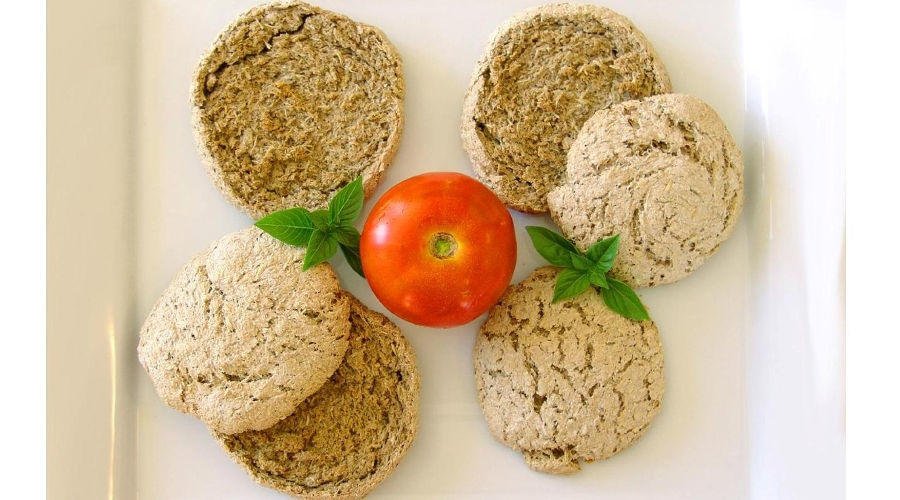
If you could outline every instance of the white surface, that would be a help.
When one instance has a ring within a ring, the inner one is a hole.
[[[840,26],[840,9],[778,3],[784,19],[772,23],[771,6],[715,2],[612,1],[604,3],[631,18],[653,43],[670,72],[675,90],[699,95],[717,109],[746,153],[747,206],[736,232],[712,260],[683,282],[640,292],[661,330],[666,358],[667,389],[662,410],[643,440],[609,461],[586,465],[576,476],[554,477],[530,471],[519,455],[490,438],[475,397],[470,351],[480,319],[465,327],[443,331],[420,328],[396,319],[416,349],[423,380],[420,435],[398,470],[375,492],[375,496],[690,498],[840,498],[843,490],[843,253],[843,159],[836,139],[843,127],[841,65],[820,53],[822,37]],[[189,82],[196,61],[221,28],[253,2],[142,0],[140,4],[133,77],[110,70],[110,91],[84,90],[101,98],[136,84],[133,107],[122,101],[123,116],[101,107],[97,118],[113,128],[85,133],[95,143],[124,141],[117,126],[134,132],[136,163],[131,163],[128,148],[100,165],[83,156],[79,177],[57,176],[59,197],[51,196],[51,229],[75,226],[78,214],[106,218],[94,241],[100,252],[80,251],[77,269],[60,278],[54,301],[76,298],[50,329],[48,363],[61,367],[48,373],[51,441],[63,441],[50,468],[51,496],[96,498],[106,491],[118,498],[278,498],[276,492],[257,486],[225,455],[199,422],[163,406],[137,363],[134,349],[139,324],[178,267],[213,240],[252,221],[226,203],[209,181],[194,148],[190,129]],[[415,173],[437,170],[472,172],[457,133],[462,97],[475,61],[494,27],[532,2],[393,2],[324,2],[320,4],[382,28],[403,56],[407,87],[406,126],[398,155],[375,196]],[[113,59],[128,51],[114,45],[132,13],[122,8],[99,16],[96,38]],[[524,233],[524,225],[549,221],[515,214],[520,249],[515,282],[541,263]],[[337,269],[345,286],[371,307],[385,311],[362,281],[340,260]],[[86,88],[94,80],[75,73]],[[64,360],[79,356],[77,370]]]
[[[870,92],[873,67],[882,81],[900,81],[900,65],[883,65],[885,52],[900,46],[900,30],[895,29],[895,21],[900,15],[900,4],[880,2],[876,0],[858,0],[847,4],[846,87],[847,91],[846,148],[847,165],[854,165],[846,171],[847,235],[846,329],[849,333],[846,339],[846,404],[847,412],[846,473],[848,498],[877,498],[896,488],[896,451],[900,446],[900,426],[884,425],[886,415],[900,414],[900,399],[883,396],[897,392],[891,387],[896,384],[897,354],[900,350],[900,335],[884,335],[884,317],[872,311],[894,311],[897,306],[896,283],[900,282],[900,266],[885,266],[885,262],[892,262],[900,245],[900,234],[895,231],[881,232],[878,227],[885,222],[885,210],[897,196],[896,188],[900,183],[900,158],[892,158],[886,145],[895,143],[897,127],[890,125],[900,114],[900,100],[885,100],[881,94]],[[877,233],[879,245],[868,244]]]
[[[747,190],[750,197],[745,216],[751,238],[751,335],[747,338],[748,380],[748,420],[750,424],[751,492],[754,498],[835,498],[844,496],[844,226],[844,125],[845,121],[843,9],[802,1],[782,2],[770,0],[748,3],[742,8],[747,85],[744,153],[749,172]]]

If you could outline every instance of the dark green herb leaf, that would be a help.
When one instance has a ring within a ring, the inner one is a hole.
[[[298,207],[272,213],[258,220],[255,225],[278,240],[292,245],[304,247],[308,244],[311,235],[315,228],[315,226],[311,219],[309,211]]]
[[[336,226],[340,226],[351,225],[358,217],[363,207],[364,197],[362,177],[358,177],[338,191],[330,201],[328,210],[330,222]]]
[[[256,222],[256,226],[283,242],[293,245],[307,248],[302,267],[304,271],[331,258],[340,246],[342,251],[350,266],[359,274],[363,274],[359,253],[360,234],[352,224],[361,212],[364,199],[362,178],[358,177],[334,194],[327,210],[322,209],[311,212],[299,207],[277,212],[270,214]]]
[[[362,266],[358,247],[348,247],[342,244],[339,246],[347,262],[354,271],[362,277],[365,278]]]
[[[552,302],[556,302],[577,296],[587,290],[590,286],[590,281],[587,273],[572,269],[563,269],[559,274],[555,286]]]
[[[360,235],[354,226],[342,226],[334,228],[331,232],[341,245],[353,248],[359,248]]]
[[[338,243],[337,239],[332,234],[316,229],[311,234],[308,245],[302,268],[304,271],[316,265],[329,259],[337,251]]]
[[[610,288],[607,280],[606,273],[601,267],[596,264],[594,264],[588,271],[589,278],[592,285],[602,288]]]
[[[313,211],[309,215],[311,220],[315,228],[325,231],[329,230],[332,226],[329,219],[329,211],[323,209]]]
[[[594,267],[594,263],[584,256],[579,253],[570,253],[571,263],[571,267],[577,270],[582,271],[588,271]]]
[[[603,239],[597,242],[590,247],[586,254],[589,259],[600,266],[603,273],[609,271],[612,267],[615,258],[619,249],[620,239],[618,234],[609,238]]]
[[[645,320],[649,319],[649,315],[638,297],[634,291],[629,286],[622,282],[608,277],[609,289],[601,289],[600,292],[604,301],[608,307],[622,316],[635,320]]]
[[[579,253],[572,242],[566,239],[560,235],[546,228],[537,226],[527,226],[526,229],[537,252],[549,262],[554,265],[564,267],[573,267],[571,255]]]

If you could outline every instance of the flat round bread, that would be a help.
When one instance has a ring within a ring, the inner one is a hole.
[[[578,472],[581,462],[608,458],[628,447],[643,435],[660,408],[664,388],[662,348],[656,326],[652,321],[636,322],[618,315],[606,306],[599,294],[590,291],[556,304],[551,303],[558,268],[545,267],[537,270],[526,280],[511,287],[489,314],[477,337],[474,349],[475,376],[479,401],[491,432],[499,441],[522,453],[528,465],[537,471],[560,474]]]
[[[724,124],[713,109],[698,98],[680,94],[668,94],[623,103],[598,112],[585,124],[568,155],[567,182],[547,195],[552,217],[565,235],[584,250],[599,239],[618,233],[621,237],[620,249],[612,273],[619,279],[637,288],[674,282],[686,276],[707,260],[732,233],[743,205],[743,162],[741,153]]]
[[[337,277],[326,262],[302,272],[304,250],[281,243],[254,227],[225,236],[190,261],[175,277],[156,304],[141,329],[138,350],[139,357],[162,400],[173,408],[196,416],[213,429],[227,434],[268,428],[292,413],[298,404],[324,384],[340,364],[347,348],[350,328],[348,299],[341,291]]]
[[[260,483],[289,494],[307,498],[358,498],[366,495],[392,473],[414,440],[418,425],[419,378],[413,350],[397,326],[382,315],[367,308],[353,299],[351,305],[351,324],[350,345],[343,363],[324,386],[300,405],[292,415],[269,429],[233,435],[217,435],[227,452]]]
[[[362,174],[367,198],[371,195],[397,149],[402,130],[404,86],[400,56],[380,29],[356,22],[344,16],[300,2],[273,2],[247,11],[222,32],[200,63],[191,88],[195,134],[201,154],[216,185],[230,201],[256,219],[277,210],[300,206],[311,210],[325,207],[334,192]]]
[[[583,124],[595,111],[623,101],[671,91],[669,77],[646,37],[626,18],[606,8],[590,5],[557,4],[529,9],[507,21],[495,32],[478,64],[465,98],[461,127],[462,139],[478,178],[495,192],[508,206],[524,212],[543,213],[547,211],[546,194],[563,180],[567,150]]]

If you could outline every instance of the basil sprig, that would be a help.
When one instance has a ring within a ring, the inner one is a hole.
[[[302,266],[303,271],[329,259],[340,249],[351,268],[364,278],[359,252],[360,234],[353,224],[362,211],[364,199],[362,176],[356,179],[339,190],[330,201],[327,209],[311,211],[298,207],[271,213],[256,222],[256,226],[277,239],[288,244],[306,248],[306,254]]]
[[[546,228],[537,226],[526,226],[527,231],[537,252],[550,263],[563,269],[557,277],[552,302],[557,302],[577,296],[592,287],[597,289],[605,303],[610,309],[627,318],[635,320],[648,320],[649,316],[645,308],[636,294],[628,285],[608,275],[619,249],[620,239],[618,235],[596,241],[584,254],[578,250],[572,242],[555,232]]]

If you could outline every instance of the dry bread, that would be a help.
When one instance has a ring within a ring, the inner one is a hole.
[[[323,208],[334,192],[362,174],[367,198],[371,195],[397,149],[402,129],[404,85],[399,54],[379,29],[298,1],[271,3],[249,10],[223,31],[199,65],[192,87],[194,129],[199,148],[214,182],[230,201],[257,219],[272,211],[298,206],[310,209]]]
[[[743,204],[743,163],[741,153],[724,124],[712,108],[695,96],[668,94],[623,103],[598,112],[583,127],[568,155],[566,184],[554,190],[547,197],[553,218],[564,234],[583,250],[599,239],[617,233],[621,235],[620,250],[612,272],[619,279],[637,287],[671,283],[688,275],[714,253],[733,230]]]
[[[343,363],[324,386],[300,405],[292,415],[269,429],[233,435],[217,435],[227,452],[260,483],[287,493],[307,498],[356,498],[366,495],[392,473],[414,440],[418,425],[419,378],[413,350],[398,328],[385,317],[352,299],[350,345]]]
[[[224,237],[195,257],[178,273],[152,310],[141,329],[138,354],[160,397],[171,407],[198,417],[210,427],[226,434],[267,428],[291,414],[298,404],[322,386],[340,364],[348,345],[349,323],[349,301],[341,291],[336,275],[328,264],[321,264],[304,272],[300,269],[305,250],[281,243],[256,228],[252,227]]]
[[[579,471],[581,462],[607,458],[629,446],[643,434],[659,410],[664,389],[662,349],[657,329],[652,321],[637,322],[625,318],[608,309],[599,294],[589,292],[560,303],[551,302],[558,269],[545,267],[537,270],[526,280],[511,287],[491,311],[476,340],[474,351],[475,376],[479,401],[491,432],[499,441],[522,453],[528,465],[538,471],[561,474]]]
[[[669,77],[648,40],[628,19],[606,8],[590,5],[558,4],[529,9],[507,21],[495,32],[478,64],[465,98],[461,127],[462,139],[478,178],[495,192],[508,206],[524,212],[542,213],[547,211],[546,193],[562,181],[567,150],[583,124],[595,111],[619,102],[671,91]]]

